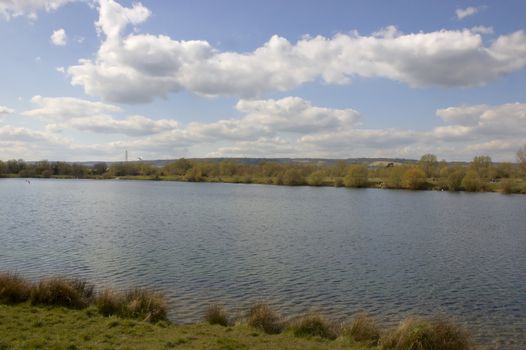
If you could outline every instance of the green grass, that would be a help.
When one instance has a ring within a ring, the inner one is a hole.
[[[31,282],[16,274],[10,273],[0,273],[0,305],[0,329],[0,350],[15,348],[32,349],[70,349],[89,348],[156,349],[169,348],[200,349],[378,349],[377,344],[384,350],[474,350],[467,331],[460,325],[447,318],[421,319],[407,318],[398,327],[387,332],[382,332],[375,320],[363,314],[356,315],[350,324],[334,322],[317,313],[311,313],[298,317],[287,319],[267,304],[259,302],[253,305],[243,317],[237,319],[231,318],[225,309],[217,305],[210,306],[204,315],[204,323],[183,326],[171,325],[168,319],[166,301],[162,294],[144,289],[133,289],[123,292],[104,290],[98,293],[90,283],[77,279],[54,277]]]
[[[49,307],[33,306],[28,303],[15,305],[0,305],[0,349],[166,349],[277,349],[344,349],[353,350],[377,348],[352,343],[349,339],[341,338],[332,341],[319,338],[306,339],[295,337],[289,333],[270,335],[244,324],[227,327],[203,323],[190,325],[171,325],[164,321],[154,324],[141,321],[102,316],[92,307],[82,310],[67,309],[62,307]]]

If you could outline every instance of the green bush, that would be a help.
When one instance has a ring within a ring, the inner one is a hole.
[[[458,168],[456,169],[452,169],[449,173],[447,177],[447,186],[449,191],[459,191],[462,187],[462,182],[465,175],[465,170],[462,168]]]
[[[347,187],[362,188],[368,186],[368,169],[366,165],[351,165],[346,176],[344,178],[344,185]]]
[[[406,170],[402,176],[402,180],[403,186],[409,189],[414,190],[418,190],[425,189],[427,186],[426,176],[424,171],[418,167],[414,167]]]
[[[477,192],[483,189],[481,178],[475,170],[469,170],[465,175],[462,181],[462,185],[466,191],[473,192]]]
[[[319,171],[315,171],[309,175],[307,179],[307,183],[312,186],[319,186],[323,185],[325,177],[325,173],[321,170],[317,170]]]
[[[283,175],[283,176],[282,180],[284,185],[293,186],[305,185],[305,180],[303,176],[300,171],[294,168],[290,168],[292,169],[287,169]]]
[[[500,186],[503,193],[507,194],[520,193],[521,191],[520,187],[518,185],[517,181],[515,181],[511,179],[503,179],[501,182],[501,186]]]

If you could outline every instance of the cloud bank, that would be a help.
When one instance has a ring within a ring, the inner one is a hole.
[[[0,0],[0,13],[4,18],[8,20],[12,17],[25,16],[29,18],[36,19],[38,11],[43,11],[50,12],[55,10],[73,0]]]
[[[129,116],[124,119],[116,119],[111,115],[122,111],[120,107],[99,102],[94,102],[75,98],[61,97],[49,98],[51,97],[34,96],[30,101],[39,106],[37,108],[23,112],[22,115],[30,117],[38,118],[49,123],[47,126],[47,131],[59,132],[65,129],[74,129],[82,131],[89,131],[97,133],[118,134],[122,134],[132,136],[140,136],[154,134],[178,128],[178,123],[174,120],[169,120],[165,119],[155,120],[142,116],[137,115]]]
[[[367,36],[357,32],[336,34],[332,37],[306,37],[294,43],[276,34],[260,47],[251,52],[222,52],[206,41],[198,40],[175,40],[165,35],[126,33],[128,26],[136,26],[147,20],[151,12],[139,2],[128,8],[110,0],[101,0],[96,27],[104,39],[94,59],[80,59],[78,63],[67,68],[73,85],[82,87],[87,94],[115,102],[142,103],[183,90],[206,96],[235,96],[243,98],[256,98],[270,92],[290,90],[308,82],[319,80],[327,84],[350,84],[353,77],[382,78],[401,82],[413,87],[459,87],[483,85],[502,76],[522,69],[526,64],[526,35],[521,31],[499,36],[487,45],[481,35],[489,32],[487,27],[459,30],[443,30],[426,33],[402,33],[392,26]]]
[[[234,107],[242,116],[210,122],[193,122],[183,125],[172,119],[153,119],[141,116],[126,115],[120,107],[110,104],[73,98],[34,96],[32,102],[37,106],[33,109],[20,113],[21,118],[35,118],[45,124],[43,132],[6,125],[0,131],[0,149],[6,156],[17,150],[33,157],[39,155],[52,159],[54,152],[71,155],[71,159],[119,159],[124,149],[152,158],[171,158],[184,156],[249,157],[313,157],[341,158],[358,157],[401,157],[416,158],[425,153],[434,153],[441,157],[453,160],[469,159],[478,154],[488,154],[498,160],[512,160],[515,151],[526,142],[526,103],[513,103],[498,105],[473,105],[455,106],[437,110],[436,114],[443,125],[427,130],[416,130],[396,128],[372,129],[362,127],[362,115],[354,109],[341,109],[317,106],[299,97],[286,97],[281,99],[255,100],[239,100]],[[83,132],[88,135],[101,134],[113,135],[113,142],[80,144],[66,137],[71,130]]]

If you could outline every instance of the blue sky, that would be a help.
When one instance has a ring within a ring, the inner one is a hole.
[[[487,154],[496,160],[513,161],[515,151],[526,142],[526,35],[526,2],[426,1],[152,1],[72,0],[0,1],[0,42],[4,48],[0,60],[0,159],[13,158],[63,160],[122,160],[125,148],[134,156],[147,159],[222,156],[273,157],[399,157],[416,158],[428,152],[449,160],[470,160],[474,155]]]

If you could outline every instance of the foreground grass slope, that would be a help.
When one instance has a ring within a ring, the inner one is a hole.
[[[153,323],[114,317],[103,317],[92,307],[82,310],[74,310],[61,307],[49,307],[33,306],[28,303],[14,305],[0,305],[0,349],[150,349],[305,349],[378,349],[374,347],[352,343],[350,339],[325,340],[318,337],[306,338],[298,338],[289,333],[270,335],[243,324],[228,327],[203,323],[190,325],[171,325],[166,322]]]
[[[349,322],[335,322],[318,313],[312,313],[286,318],[266,303],[255,303],[244,316],[233,316],[221,305],[210,305],[203,318],[208,324],[171,325],[168,319],[166,301],[163,295],[156,292],[137,288],[122,292],[106,289],[97,292],[93,285],[83,280],[59,277],[47,278],[33,283],[14,273],[0,273],[0,350],[15,348],[39,349],[44,348],[57,349],[100,348],[155,349],[165,348],[208,349],[372,349],[379,347],[384,350],[474,350],[467,330],[453,322],[444,318],[424,319],[406,318],[398,327],[383,331],[376,320],[365,314],[358,314]]]

